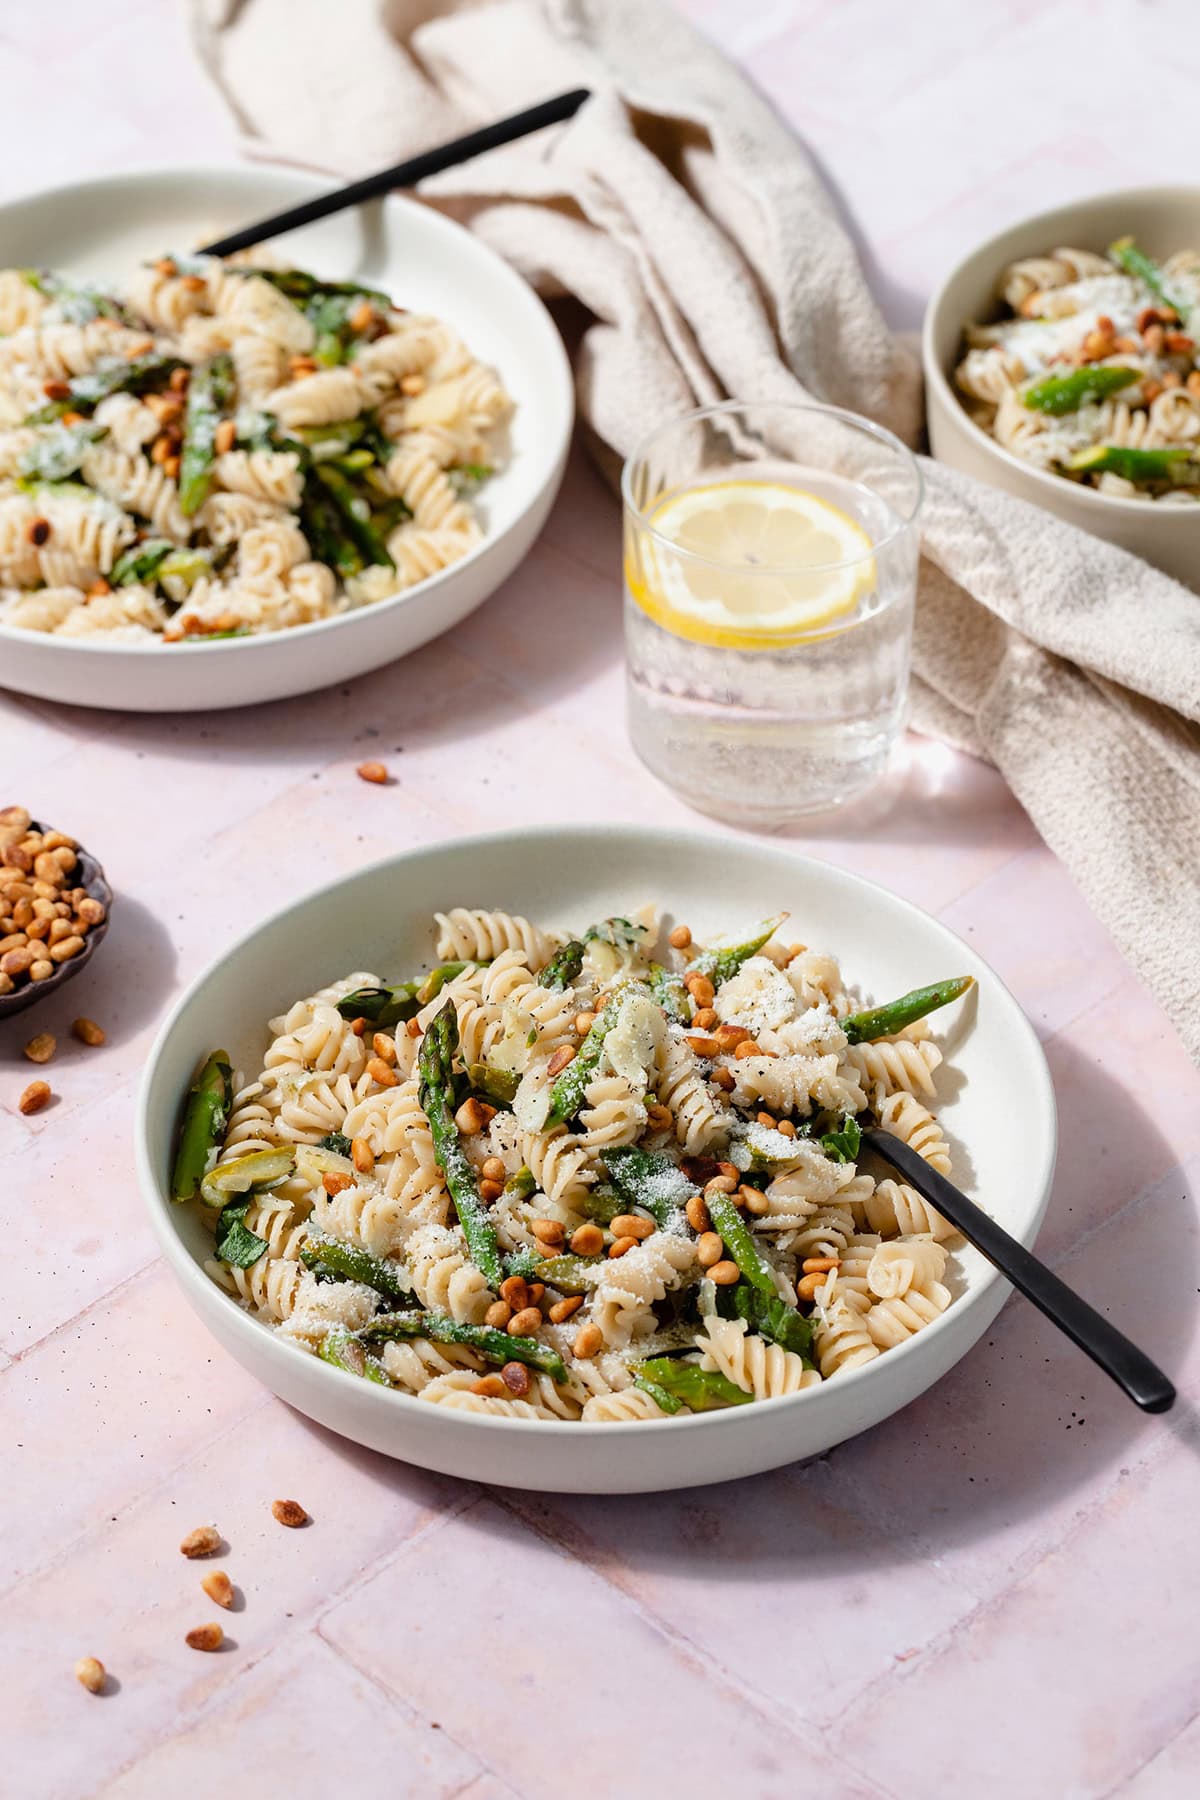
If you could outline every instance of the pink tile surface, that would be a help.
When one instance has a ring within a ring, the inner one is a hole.
[[[0,1339],[1,1792],[27,1800],[203,1794],[325,1796],[363,1788],[457,1800],[525,1800],[561,1792],[669,1799],[731,1780],[744,1795],[996,1800],[1018,1784],[1031,1800],[1171,1800],[1200,1790],[1196,1413],[1144,1420],[1022,1301],[946,1379],[903,1413],[812,1465],[693,1494],[604,1501],[477,1490],[387,1462],[310,1425],[249,1380],[183,1307],[143,1222],[129,1155],[133,1096],[155,1025],[176,991],[238,931],[294,893],[405,845],[556,816],[699,824],[636,765],[623,738],[615,504],[581,455],[528,563],[472,620],[403,663],[298,703],[177,721],[57,707],[0,693],[0,754],[10,791],[99,850],[120,895],[108,946],[36,1024],[60,1035],[52,1109],[21,1117],[26,1028],[0,1027],[0,1127],[6,1260]],[[883,1],[687,0],[683,8],[756,78],[805,134],[849,209],[888,316],[911,325],[935,280],[980,234],[1072,194],[1190,167],[1200,44],[1189,0],[932,3],[915,22]],[[1200,1083],[1164,1020],[994,770],[912,735],[877,795],[789,842],[901,891],[965,935],[1014,991],[1042,1036],[1058,1090],[1063,1150],[1042,1246],[1067,1278],[1140,1338],[1196,1404]],[[233,132],[188,59],[178,12],[140,0],[106,12],[69,0],[55,9],[55,131],[45,134],[47,30],[38,9],[9,8],[0,26],[0,194],[47,182],[124,165],[235,155]],[[176,1545],[187,1528],[213,1520],[240,1598],[219,1656],[190,1652],[182,1634],[215,1611]],[[74,1660],[99,1654],[115,1680],[98,1700],[71,1680]],[[300,1498],[313,1523],[292,1534],[269,1518],[273,1497]],[[102,1020],[110,1042],[89,1053],[67,1035],[79,1011]],[[1153,104],[1129,57],[1148,33],[1156,48]],[[371,789],[352,774],[368,754],[389,762],[394,784]],[[116,109],[107,98],[133,57],[140,77]]]

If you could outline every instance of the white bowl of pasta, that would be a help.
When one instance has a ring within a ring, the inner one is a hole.
[[[571,374],[558,332],[534,291],[476,237],[425,206],[400,196],[334,216],[226,264],[192,256],[194,245],[319,192],[323,184],[301,174],[267,169],[212,168],[127,174],[53,190],[0,207],[6,253],[0,295],[0,685],[56,701],[146,711],[196,710],[251,704],[306,692],[383,665],[459,622],[504,581],[532,546],[561,481],[574,416]]]
[[[1200,381],[1195,340],[1200,339],[1200,188],[1176,187],[1122,191],[1079,200],[1011,226],[970,253],[943,282],[927,308],[922,342],[932,453],[951,466],[1057,513],[1069,522],[1130,550],[1194,588],[1200,588]]]
[[[613,1492],[683,1487],[741,1476],[822,1452],[915,1399],[970,1349],[1001,1307],[1008,1285],[911,1192],[854,1157],[853,1115],[867,1102],[1029,1244],[1046,1208],[1057,1138],[1052,1086],[1034,1032],[993,972],[943,925],[872,884],[780,849],[741,842],[712,879],[720,846],[700,835],[570,825],[428,847],[371,867],[298,901],[245,936],[190,987],[162,1028],[146,1069],[137,1122],[138,1175],[157,1235],[186,1298],[225,1347],[282,1398],[338,1433],[401,1459],[463,1477],[547,1490]],[[975,978],[965,998],[885,1039],[858,1010],[950,976]],[[789,915],[772,939],[747,927],[768,909]]]

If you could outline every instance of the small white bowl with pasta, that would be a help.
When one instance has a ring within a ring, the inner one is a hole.
[[[461,621],[509,576],[535,542],[561,481],[573,423],[572,376],[558,332],[534,290],[475,236],[428,208],[399,195],[342,213],[262,247],[274,270],[191,260],[195,245],[319,193],[324,184],[296,172],[237,167],[130,173],[52,190],[0,207],[7,262],[0,289],[0,685],[45,699],[131,710],[172,712],[249,705],[307,692],[384,665]],[[189,493],[187,445],[197,442],[190,399],[204,381],[224,434]],[[291,270],[318,278],[315,292],[298,297],[282,283]],[[98,399],[87,385],[118,378],[123,357],[138,373]]]
[[[938,1381],[987,1329],[1010,1290],[994,1269],[877,1169],[813,1131],[867,1101],[1026,1244],[1033,1243],[1048,1200],[1057,1143],[1053,1089],[1036,1035],[997,977],[962,941],[919,909],[858,878],[779,848],[744,843],[713,884],[711,838],[617,826],[562,826],[435,845],[372,866],[297,901],[243,937],[191,986],[163,1025],[146,1067],[136,1126],[139,1182],[163,1251],[186,1300],[227,1350],[284,1400],[336,1432],[394,1457],[461,1477],[549,1491],[634,1492],[716,1483],[814,1455],[884,1419]],[[530,1380],[498,1381],[499,1359],[473,1334],[495,1327],[500,1284],[461,1207],[450,1204],[418,1082],[421,1039],[401,1024],[378,1046],[337,1007],[353,987],[417,976],[449,957],[469,962],[416,1015],[425,1033],[453,1009],[462,1058],[517,1070],[510,1111],[457,1122],[486,1207],[486,1230],[506,1254],[532,1253],[550,1288],[523,1293],[516,1341],[536,1349]],[[750,1246],[728,1224],[726,1250],[771,1271],[788,1317],[748,1328],[712,1303],[722,1274],[699,1234],[712,1221],[672,1209],[715,1157],[756,1169],[742,1215]],[[218,1045],[241,1075],[218,1139],[199,1163],[223,1194],[263,1157],[280,1160],[271,1186],[229,1215],[198,1199],[178,1201],[177,1147],[192,1085]],[[747,924],[779,912],[789,916],[767,948],[713,981],[727,1039],[708,1041],[651,1004],[645,983],[691,972],[693,1000],[706,1001],[700,945],[745,937]],[[620,1003],[605,1055],[569,1128],[525,1111],[528,1092],[584,1054],[590,1022],[571,1015],[598,986]],[[848,1045],[839,1019],[950,975],[975,977],[966,999],[886,1042]],[[633,1223],[618,1217],[606,1182],[626,1180],[612,1146],[673,1165],[666,1188],[640,1188]],[[596,921],[631,928],[588,938],[583,966],[558,986],[549,965]],[[806,1288],[811,1356],[794,1347],[802,1258],[835,1267]],[[401,1284],[401,1319],[361,1278],[384,1265]],[[588,1297],[551,1305],[572,1279]],[[558,1354],[566,1372],[540,1373],[537,1359]],[[689,949],[670,943],[680,923],[691,928]]]
[[[1129,550],[1194,588],[1200,589],[1200,487],[1148,498],[1118,474],[1064,476],[1056,466],[1103,444],[1181,454],[1200,449],[1200,390],[1187,380],[1196,352],[1164,356],[1160,328],[1154,353],[1147,350],[1143,302],[1156,303],[1151,290],[1127,305],[1124,272],[1113,275],[1108,247],[1128,238],[1161,269],[1181,271],[1175,281],[1186,299],[1192,295],[1200,268],[1200,188],[1179,186],[1118,191],[1081,199],[1012,225],[972,251],[941,283],[926,312],[922,342],[929,429],[933,455],[952,467],[1057,513],[1068,522]],[[1057,418],[1021,405],[1026,386],[1047,372],[1042,352],[1049,347],[1055,375],[1077,366],[1129,365],[1142,376],[1128,387]],[[1084,351],[1058,301],[1080,282],[1080,321],[1105,328]],[[1024,345],[1013,342],[1010,380],[1001,365],[1004,315],[1010,325],[1038,342],[1035,363],[1026,363]],[[1187,318],[1167,321],[1188,328]],[[1006,280],[1012,300],[1001,297]]]

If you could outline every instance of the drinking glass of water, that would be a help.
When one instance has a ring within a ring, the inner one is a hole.
[[[628,462],[623,473],[625,602],[628,724],[633,745],[648,768],[696,809],[731,821],[771,827],[838,806],[867,788],[881,772],[904,721],[916,583],[922,479],[916,459],[894,435],[850,412],[815,404],[731,403],[696,411],[654,430]]]

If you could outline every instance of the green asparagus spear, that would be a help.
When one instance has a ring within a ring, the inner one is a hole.
[[[1109,246],[1108,254],[1128,273],[1140,279],[1162,304],[1176,313],[1181,320],[1188,318],[1188,308],[1172,295],[1166,288],[1162,272],[1157,263],[1138,248],[1131,237],[1122,237]]]
[[[361,496],[356,495],[347,477],[329,463],[320,463],[313,468],[313,475],[325,488],[342,522],[344,529],[365,562],[394,569],[394,563],[382,538],[371,523],[369,506]]]
[[[411,1283],[399,1266],[378,1258],[351,1244],[330,1237],[318,1237],[309,1240],[301,1249],[300,1259],[306,1268],[344,1280],[355,1281],[371,1288],[390,1300],[411,1304],[413,1297]]]
[[[428,974],[394,986],[358,989],[342,997],[336,1004],[341,1017],[352,1020],[361,1016],[373,1024],[384,1026],[406,1021],[437,996],[448,982],[475,965],[468,962],[451,962],[437,966]]]
[[[40,438],[19,457],[18,468],[23,477],[60,482],[79,471],[87,448],[104,434],[104,428],[88,423],[75,426],[57,425],[45,436]]]
[[[470,1347],[486,1361],[501,1365],[511,1361],[519,1361],[550,1375],[556,1381],[566,1380],[565,1366],[557,1352],[532,1337],[517,1336],[482,1326],[457,1322],[445,1314],[415,1310],[377,1316],[362,1330],[361,1337],[370,1342],[424,1338],[437,1342],[455,1343]]]
[[[174,369],[183,366],[178,358],[152,353],[136,358],[106,358],[99,360],[93,369],[69,380],[70,396],[53,402],[24,419],[25,425],[39,425],[53,422],[69,411],[90,412],[99,401],[116,392],[140,393],[162,384]]]
[[[504,1194],[522,1199],[529,1198],[537,1189],[536,1179],[528,1167],[524,1166],[505,1182]]]
[[[460,1041],[454,1001],[448,999],[424,1033],[419,1051],[420,1103],[429,1121],[436,1157],[457,1211],[471,1257],[491,1287],[497,1290],[503,1277],[496,1233],[480,1195],[474,1168],[464,1152],[453,1114],[453,1061]]]
[[[294,304],[312,301],[315,297],[345,296],[360,300],[364,299],[383,310],[390,310],[392,304],[389,296],[381,291],[348,281],[343,282],[325,281],[306,271],[297,269],[275,270],[254,268],[245,272],[260,277],[279,289]]]
[[[200,1185],[201,1198],[210,1206],[218,1206],[247,1193],[274,1188],[294,1171],[297,1153],[290,1147],[279,1147],[251,1152],[216,1166],[203,1176]]]
[[[601,1059],[605,1039],[616,1023],[622,1002],[634,988],[634,984],[624,984],[614,992],[589,1030],[574,1058],[557,1080],[551,1092],[551,1103],[546,1122],[547,1128],[574,1119],[583,1102],[585,1089],[595,1074]]]
[[[640,1365],[638,1374],[695,1412],[700,1412],[748,1403],[754,1396],[744,1391],[719,1371],[704,1371],[697,1363],[663,1356],[650,1359]]]
[[[156,579],[159,568],[176,546],[164,539],[148,538],[137,544],[132,545],[116,559],[108,578],[113,587],[134,583],[149,583]]]
[[[360,572],[364,565],[362,556],[344,528],[344,524],[330,497],[314,479],[306,478],[301,499],[301,527],[316,557],[334,568],[343,579]]]
[[[663,1413],[670,1415],[678,1414],[684,1404],[682,1400],[645,1374],[639,1374],[634,1377],[633,1385],[648,1394]]]
[[[614,1217],[628,1210],[628,1203],[611,1183],[604,1182],[576,1197],[571,1203],[584,1217],[602,1225],[608,1225]]]
[[[635,949],[648,934],[648,926],[621,916],[614,916],[591,925],[585,932],[583,943],[600,942],[617,949]]]
[[[691,963],[689,971],[707,975],[712,982],[717,987],[737,973],[742,964],[761,950],[789,915],[781,913],[761,923],[750,938],[726,947],[715,946],[704,951]]]
[[[342,1132],[331,1132],[322,1137],[318,1147],[327,1150],[345,1158],[350,1159],[352,1152],[352,1140]]]
[[[1047,376],[1025,389],[1021,399],[1025,407],[1055,416],[1073,412],[1086,403],[1104,399],[1128,386],[1139,379],[1139,370],[1129,367],[1113,365],[1084,366],[1064,376]]]
[[[540,973],[539,984],[548,990],[558,992],[563,991],[577,980],[581,970],[585,949],[584,942],[572,938],[559,949]]]
[[[186,516],[194,515],[206,499],[212,483],[215,460],[214,440],[222,415],[233,401],[235,391],[232,362],[228,355],[222,354],[213,357],[209,363],[194,368],[189,385],[183,432],[179,489],[180,506]]]
[[[1200,459],[1184,447],[1147,450],[1111,445],[1102,445],[1080,451],[1071,456],[1065,465],[1069,471],[1093,474],[1112,473],[1139,486],[1148,487],[1200,487]]]
[[[666,1228],[697,1190],[673,1158],[665,1152],[649,1150],[635,1144],[610,1147],[603,1154],[604,1167],[618,1195],[627,1205],[640,1207],[651,1214],[660,1228]]]
[[[974,976],[948,979],[910,992],[890,1003],[850,1015],[839,1022],[851,1044],[857,1044],[897,1033],[918,1019],[956,1000],[968,991],[974,983]]]
[[[752,1236],[729,1196],[714,1189],[707,1189],[704,1196],[713,1228],[721,1237],[729,1257],[735,1262],[743,1277],[760,1293],[771,1300],[778,1297],[776,1284],[769,1268],[762,1259]]]
[[[189,1089],[172,1177],[171,1191],[174,1201],[184,1201],[195,1195],[205,1174],[210,1156],[223,1139],[233,1098],[232,1065],[226,1052],[218,1050],[208,1057]]]
[[[132,328],[140,327],[141,322],[133,312],[114,297],[87,283],[74,283],[56,271],[41,269],[24,269],[20,272],[27,283],[53,301],[63,322],[82,325],[98,317],[110,318]]]
[[[468,1074],[471,1088],[492,1104],[504,1109],[510,1108],[520,1080],[519,1075],[514,1071],[492,1067],[485,1063],[472,1063],[469,1068]]]
[[[607,1259],[600,1255],[589,1257],[564,1254],[537,1262],[535,1278],[567,1294],[585,1294],[594,1283],[589,1276],[589,1271],[603,1266]]]
[[[504,1253],[502,1260],[503,1271],[506,1278],[516,1275],[527,1281],[538,1279],[539,1259],[535,1252],[524,1247],[518,1250]]]
[[[488,465],[468,463],[453,466],[447,470],[447,479],[458,494],[471,494],[494,474],[494,469]]]
[[[744,1319],[750,1330],[811,1362],[811,1354],[814,1331],[813,1321],[777,1295],[767,1296],[743,1279],[732,1287],[718,1290],[718,1310],[729,1306],[731,1316]]]
[[[390,1387],[390,1380],[377,1360],[367,1356],[360,1341],[345,1326],[334,1326],[327,1332],[318,1349],[318,1356],[323,1360],[353,1375]]]
[[[654,999],[674,1022],[686,1024],[690,1023],[693,1015],[693,1003],[680,975],[656,963],[651,963],[649,974],[651,992]]]

